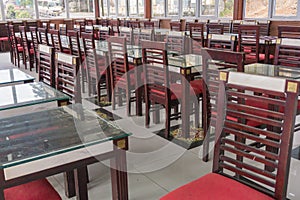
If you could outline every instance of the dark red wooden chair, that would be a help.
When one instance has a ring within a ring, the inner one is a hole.
[[[147,29],[154,29],[155,25],[155,23],[151,21],[145,21],[144,24],[144,28]]]
[[[39,43],[38,36],[37,27],[29,27],[29,31],[31,32],[31,39],[33,40],[31,40],[34,52],[34,56],[35,62],[36,72],[38,72],[38,49]]]
[[[122,106],[122,97],[125,93],[127,112],[127,116],[131,115],[131,103],[136,100],[134,92],[135,92],[136,83],[136,79],[134,75],[134,70],[130,70],[128,61],[127,50],[127,43],[125,37],[114,37],[107,38],[108,43],[109,55],[110,77],[112,96],[112,109],[115,110],[116,102],[118,103],[119,106]],[[117,97],[117,101],[116,100]]]
[[[22,58],[23,63],[25,64],[24,48],[23,47],[19,40],[17,38],[15,34],[15,30],[13,25],[9,25],[9,33],[10,43],[12,46],[13,52],[14,64],[18,66],[19,69],[20,67],[20,61]]]
[[[41,44],[50,45],[49,39],[48,36],[48,29],[46,28],[38,28],[39,39],[39,43]]]
[[[171,21],[170,24],[170,30],[173,31],[182,31],[181,22],[179,21]]]
[[[196,23],[189,23],[189,27],[190,37],[192,40],[192,49],[193,53],[201,53],[201,48],[204,47],[204,29],[205,23],[198,23],[194,22]]]
[[[25,26],[20,26],[19,29],[20,31],[21,41],[23,49],[23,54],[25,63],[25,69],[27,69],[27,61],[29,62],[29,66],[31,72],[34,67],[34,49],[32,45],[32,42],[29,42],[28,37],[27,39],[27,34]]]
[[[295,26],[283,25],[279,25],[277,29],[278,31],[278,38],[289,38],[300,39],[300,26]]]
[[[276,42],[276,47],[274,60],[274,64],[276,65],[280,65],[294,67],[300,67],[300,37],[299,39],[283,38],[278,38]]]
[[[150,121],[150,109],[152,104],[156,112],[158,108],[155,108],[155,104],[162,105],[165,109],[166,114],[165,127],[165,137],[168,138],[170,131],[170,121],[179,118],[181,114],[177,109],[180,101],[183,97],[182,85],[175,83],[171,83],[171,79],[172,73],[169,69],[167,55],[167,44],[163,42],[148,41],[145,40],[141,41],[143,61],[144,77],[145,98],[146,106],[145,119],[146,127],[149,127]],[[202,94],[202,85],[198,88],[196,82],[190,86],[190,94],[196,96],[191,103],[195,111],[195,123],[198,127],[199,115],[199,106],[198,102],[199,98]],[[175,112],[171,115],[171,109],[174,108]],[[199,82],[202,84],[202,81]]]
[[[232,69],[240,72],[244,72],[244,54],[239,52],[224,51],[222,50],[204,48],[202,54],[203,63],[202,67],[203,89],[203,110],[202,108],[203,116],[202,121],[205,139],[203,145],[203,161],[208,161],[209,154],[208,149],[209,151],[209,142],[212,138],[214,134],[214,128],[216,127],[217,109],[218,87],[219,86],[218,81],[219,71],[225,69]]]
[[[222,24],[209,23],[206,25],[207,29],[207,35],[210,34],[223,34],[224,32],[224,25]]]
[[[227,35],[221,34],[209,34],[207,40],[207,46],[208,48],[221,49],[225,50],[236,51],[237,47],[237,37],[233,35],[225,34]]]
[[[220,82],[218,100],[218,112],[216,126],[216,137],[215,142],[213,167],[212,172],[173,191],[161,198],[161,200],[169,200],[201,199],[205,200],[212,199],[248,200],[259,199],[269,200],[274,199],[286,199],[289,172],[293,137],[293,132],[298,95],[298,90],[299,86],[297,82],[271,77],[264,77],[242,73],[234,72],[227,73],[221,72],[219,78]],[[273,128],[265,130],[255,128],[244,123],[246,120],[254,120],[258,122],[262,122]],[[250,99],[266,102],[269,105],[267,109],[263,109],[256,105],[246,106],[245,102]],[[254,141],[261,143],[268,147],[273,147],[279,151],[274,152],[254,146],[248,144]],[[238,121],[232,121],[226,117],[233,116],[239,119]],[[272,167],[276,169],[272,172],[265,169],[265,167]],[[280,109],[274,109],[275,106]]]
[[[55,55],[54,49],[53,47],[41,44],[40,44],[38,48],[38,80],[47,84],[54,88],[55,88],[55,72],[54,53]]]

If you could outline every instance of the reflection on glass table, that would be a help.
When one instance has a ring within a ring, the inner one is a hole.
[[[244,67],[244,71],[245,73],[262,75],[267,76],[273,76],[285,78],[294,79],[299,79],[300,77],[300,69],[295,67],[291,67],[276,65],[259,63],[255,63],[253,64],[245,65]]]
[[[70,97],[55,89],[41,82],[36,82],[32,83],[23,84],[8,86],[0,87],[0,111],[3,110],[11,109],[25,106],[29,106],[37,104],[45,103],[54,101],[58,101],[59,104],[64,102],[68,102],[70,98]]]
[[[26,83],[33,82],[35,78],[25,73],[18,69],[13,68],[11,69],[6,69],[0,70],[0,85],[12,84],[15,83]]]

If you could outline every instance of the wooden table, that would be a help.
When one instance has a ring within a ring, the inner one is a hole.
[[[3,119],[0,119],[0,147],[0,199],[4,199],[4,189],[42,178],[54,175],[63,172],[74,172],[75,181],[73,190],[76,191],[77,199],[83,200],[88,199],[87,186],[86,166],[101,160],[110,159],[111,175],[113,199],[117,199],[128,200],[128,193],[126,165],[126,150],[128,150],[128,134],[103,119],[99,118],[96,114],[86,110],[79,104],[73,104],[52,109]]]
[[[36,82],[32,83],[22,84],[16,85],[12,85],[0,87],[0,111],[17,108],[27,106],[50,102],[57,101],[59,106],[65,105],[70,101],[70,97],[59,91],[41,82]]]
[[[28,83],[33,82],[35,78],[29,75],[18,69],[13,68],[11,69],[6,69],[0,70],[0,86],[12,84],[23,83]]]

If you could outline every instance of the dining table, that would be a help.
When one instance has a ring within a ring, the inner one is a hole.
[[[18,69],[14,68],[9,68],[11,69],[4,69],[0,70],[0,86],[10,85],[11,84],[28,83],[32,82],[36,79],[35,78]]]
[[[0,111],[1,111],[28,106],[56,101],[58,102],[58,106],[67,105],[70,100],[69,96],[57,90],[42,82],[35,82],[31,83],[21,84],[15,85],[11,85],[0,87]]]
[[[128,200],[128,186],[126,166],[126,152],[128,149],[128,138],[131,134],[124,131],[112,123],[100,118],[95,112],[84,109],[81,104],[70,104],[72,105],[58,107],[50,109],[0,119],[0,199],[4,199],[4,189],[64,172],[74,173],[74,180],[66,183],[70,194],[76,195],[79,200],[88,200],[86,166],[104,160],[110,159],[110,163],[112,191],[112,199],[117,200],[117,199]]]

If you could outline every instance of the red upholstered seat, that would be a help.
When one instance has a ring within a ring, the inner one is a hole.
[[[169,193],[165,196],[160,199],[163,200],[270,200],[274,198],[272,198],[260,192],[245,185],[234,180],[215,173],[210,173],[175,190]]]
[[[8,41],[9,38],[7,37],[0,37],[0,41]]]
[[[248,60],[255,60],[256,59],[256,55],[254,54],[247,54],[245,56],[247,61]],[[265,59],[265,54],[259,54],[259,61],[264,61]]]
[[[24,184],[10,188],[4,190],[5,200],[61,200],[61,198],[54,188],[51,185],[46,179],[42,179],[40,180],[39,180]]]
[[[182,86],[181,84],[177,84],[175,83],[170,85],[171,92],[173,93],[172,96],[175,95],[178,99],[182,98],[182,93],[183,91]],[[201,88],[197,86],[193,87],[191,84],[190,89],[190,95],[198,95],[202,93],[202,86]],[[172,100],[172,97],[171,98]]]

